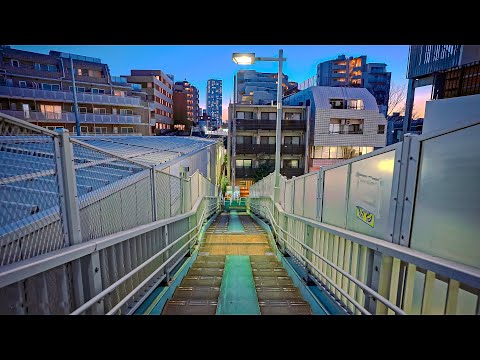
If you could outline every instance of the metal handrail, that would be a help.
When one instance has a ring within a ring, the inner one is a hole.
[[[279,226],[275,220],[270,210],[267,206],[259,204],[251,204],[249,205],[254,207],[261,206],[267,208],[270,221],[274,224],[274,228],[277,227],[283,232],[289,236],[306,249],[339,272],[353,282],[363,290],[370,294],[397,314],[406,315],[404,311],[389,301],[381,295],[352,276],[339,267],[334,264],[298,239]],[[300,257],[310,264],[315,270],[322,274],[322,276],[338,290],[342,290],[335,285],[331,279],[327,276],[307,259],[303,254],[301,254],[293,248],[291,249],[301,256]],[[285,239],[276,231],[277,234],[282,240],[285,244]],[[365,309],[362,310],[366,311]]]
[[[168,250],[174,245],[176,244],[186,236],[196,229],[201,225],[203,226],[203,221],[208,207],[213,205],[217,208],[218,204],[214,204],[205,206],[200,221],[197,225],[170,244],[166,247],[121,278],[75,310],[69,315],[78,315],[84,312],[96,303],[96,302],[101,300],[110,294],[116,288],[153,261]],[[134,289],[113,308],[106,315],[110,315],[115,312],[122,306],[146,284],[150,280],[172,260],[184,247],[192,242],[201,231],[201,227],[196,231],[198,232],[176,252],[171,256],[158,268],[148,277]]]

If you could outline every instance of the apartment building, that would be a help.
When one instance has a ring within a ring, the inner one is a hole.
[[[197,122],[201,114],[199,112],[199,93],[197,88],[186,80],[178,82],[175,82],[173,96],[173,107],[174,127],[179,130],[189,131],[192,126]]]
[[[173,80],[161,70],[131,70],[129,76],[123,76],[132,86],[137,85],[140,90],[146,93],[147,99],[150,105],[150,121],[154,126],[153,133],[160,134],[173,129]]]
[[[147,94],[140,89],[127,83],[127,79],[111,75],[107,64],[102,63],[100,59],[54,51],[44,54],[18,50],[3,45],[0,49],[0,111],[50,129],[63,128],[74,132],[76,120],[73,107],[72,77],[70,59],[73,61],[80,121],[82,134],[129,134],[150,135],[151,131],[149,118],[150,112],[147,102]]]
[[[325,61],[317,65],[317,75],[316,82],[317,86],[362,87],[368,89],[375,98],[378,106],[378,110],[386,117],[387,112],[390,88],[391,73],[386,71],[386,64],[382,63],[367,63],[367,56],[351,57],[347,57],[341,54],[337,59]]]
[[[210,115],[214,122],[216,127],[221,126],[222,122],[222,80],[210,79],[207,81],[206,98],[206,110],[209,117]],[[201,110],[200,112],[200,116],[204,116]]]
[[[313,86],[283,99],[283,105],[306,106],[309,120],[307,142],[308,146],[307,167],[309,172],[317,171],[322,166],[332,165],[343,160],[368,153],[385,146],[387,122],[384,116],[379,113],[376,100],[368,90],[363,88],[350,88]]]
[[[268,73],[258,72],[254,70],[239,70],[237,73],[237,93],[236,102],[243,104],[266,105],[271,105],[272,101],[276,104],[277,98],[277,83],[278,73]],[[287,93],[291,89],[295,88],[297,84],[294,82],[289,82],[287,75],[283,74],[283,78],[282,83],[283,93]]]
[[[253,105],[235,104],[235,114],[233,114],[233,105],[229,104],[229,121],[236,120],[236,141],[234,158],[235,162],[235,185],[240,187],[240,196],[248,196],[250,186],[264,176],[274,171],[275,165],[276,129],[277,108],[270,105]],[[305,147],[306,141],[305,134],[306,130],[305,111],[305,106],[283,106],[281,154],[281,174],[289,178],[302,175],[305,171]]]

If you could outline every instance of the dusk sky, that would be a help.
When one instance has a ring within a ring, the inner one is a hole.
[[[107,45],[80,46],[72,45],[48,45],[22,46],[10,45],[14,48],[33,52],[46,53],[53,50],[100,58],[102,62],[108,64],[113,76],[128,75],[131,69],[159,69],[169,74],[173,74],[176,82],[186,79],[198,88],[200,92],[200,107],[204,109],[206,105],[206,88],[207,80],[212,78],[223,80],[223,121],[227,119],[226,111],[229,101],[233,96],[233,77],[239,69],[252,69],[263,72],[277,72],[278,66],[277,62],[258,62],[250,66],[242,66],[235,64],[232,60],[232,52],[255,52],[257,56],[277,56],[279,48],[283,48],[287,60],[284,64],[284,72],[291,81],[302,82],[316,74],[316,65],[320,62],[333,59],[342,54],[349,56],[367,55],[367,62],[382,62],[387,64],[387,70],[392,72],[392,82],[399,84],[407,84],[406,73],[408,54],[408,45],[334,45],[272,45],[258,46],[236,45],[180,45],[176,46],[150,45],[117,46]],[[415,97],[416,109],[421,117],[424,113],[425,101],[429,99],[431,87],[427,86],[416,91]]]

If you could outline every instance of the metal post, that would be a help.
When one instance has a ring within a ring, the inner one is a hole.
[[[73,245],[82,243],[82,239],[75,172],[74,165],[73,148],[69,138],[68,131],[64,129],[59,132],[59,137],[57,157],[57,166],[59,186],[61,214],[68,245]],[[85,297],[91,298],[102,291],[102,287],[99,256],[98,251],[83,258],[72,261],[72,271],[74,295],[74,303],[76,307],[82,306],[85,301]],[[101,313],[103,308],[103,301],[92,308],[93,313]],[[86,282],[86,287],[84,287],[83,279],[85,274]],[[82,275],[82,265],[85,271]]]
[[[82,240],[80,226],[80,219],[77,204],[77,192],[76,181],[73,164],[73,152],[67,130],[64,129],[59,132],[59,138],[55,140],[56,161],[59,187],[60,201],[60,212],[62,219],[65,238],[66,245],[80,244]],[[79,260],[72,261],[72,277],[74,297],[74,306],[77,308],[85,302],[81,270],[81,265]]]
[[[235,178],[236,173],[235,169],[236,163],[236,106],[235,106],[237,99],[237,76],[234,76],[234,97],[232,122],[232,139],[231,143],[232,151],[231,163],[232,185],[232,194],[230,199],[230,203],[232,203],[235,191]]]
[[[404,137],[404,136],[410,129],[411,120],[413,109],[414,104],[415,86],[415,79],[409,79],[407,91],[406,105],[404,117],[403,122],[403,126],[402,141]]]
[[[305,115],[306,121],[306,131],[304,135],[305,152],[304,153],[304,174],[306,174],[310,171],[308,166],[309,162],[309,147],[310,127],[310,106],[306,106],[306,117]]]
[[[77,136],[81,136],[80,122],[78,108],[77,95],[76,90],[75,79],[73,63],[73,60],[70,56],[70,64],[72,79],[72,86],[74,102],[74,109],[76,124],[76,130]]]
[[[279,63],[278,69],[277,88],[277,111],[276,134],[276,140],[275,163],[275,176],[274,199],[274,203],[278,203],[279,199],[280,189],[279,185],[280,177],[280,165],[281,161],[280,157],[281,141],[281,126],[283,114],[282,113],[282,100],[283,90],[282,92],[283,74],[282,70],[283,64],[283,50],[280,48],[279,53],[278,63]]]

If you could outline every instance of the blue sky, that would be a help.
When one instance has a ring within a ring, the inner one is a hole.
[[[175,76],[175,81],[187,79],[200,90],[200,106],[205,109],[206,95],[206,85],[208,78],[223,79],[223,98],[224,120],[229,101],[233,96],[233,75],[240,69],[252,69],[265,72],[277,72],[277,62],[258,62],[250,66],[239,66],[232,61],[231,56],[233,52],[255,52],[257,56],[274,56],[278,54],[278,49],[283,48],[287,60],[284,64],[284,73],[293,81],[301,82],[316,74],[316,65],[320,62],[335,58],[342,53],[348,56],[367,55],[367,62],[383,62],[387,64],[387,69],[392,72],[392,81],[396,83],[407,84],[405,77],[408,57],[408,45],[290,45],[286,46],[278,45],[253,46],[241,45],[178,45],[174,46],[158,45],[128,45],[123,46],[101,45],[84,46],[70,45],[50,45],[20,46],[12,45],[13,48],[47,54],[49,50],[54,50],[100,58],[102,62],[108,64],[112,75],[127,75],[131,69],[160,69]],[[423,115],[424,102],[430,96],[429,87],[416,90],[416,101],[419,113]]]

